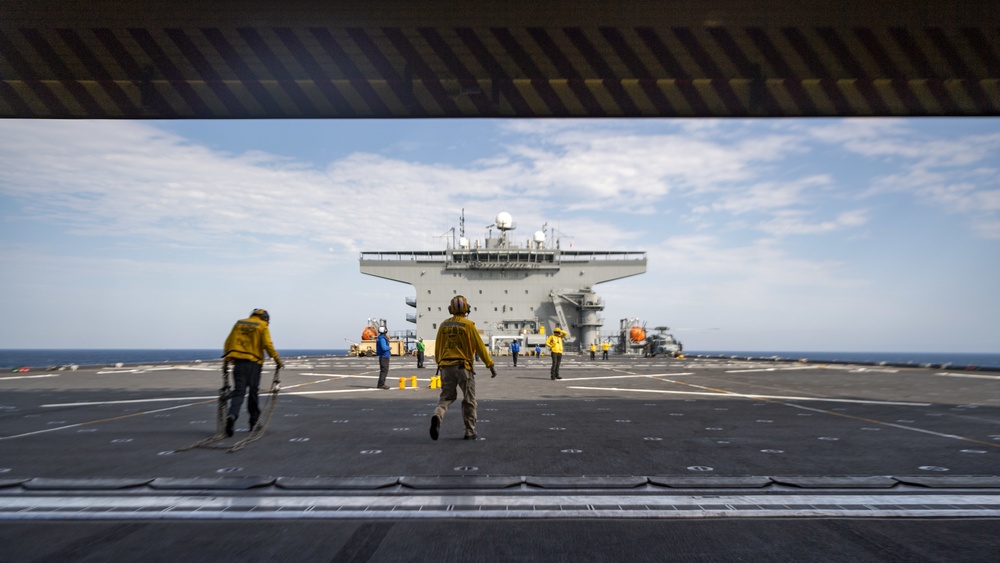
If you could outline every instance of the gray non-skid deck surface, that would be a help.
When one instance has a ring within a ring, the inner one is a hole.
[[[18,550],[0,550],[0,560],[102,557],[135,548],[156,559],[156,547],[203,531],[187,555],[268,560],[272,544],[240,547],[240,529],[270,530],[277,542],[307,560],[536,559],[570,560],[580,553],[632,560],[828,560],[823,550],[841,549],[847,560],[974,560],[996,554],[1000,495],[1000,375],[957,370],[686,359],[611,359],[566,358],[559,382],[548,378],[548,359],[525,358],[517,369],[499,357],[500,377],[491,380],[483,368],[478,377],[480,441],[462,440],[459,400],[447,414],[439,441],[430,440],[427,427],[439,392],[426,388],[434,369],[417,369],[411,358],[393,358],[389,391],[374,390],[377,363],[369,358],[291,359],[281,375],[283,389],[266,436],[236,453],[205,449],[173,451],[215,432],[216,391],[221,381],[218,363],[6,374],[0,377],[0,540]],[[486,543],[492,551],[474,555],[459,548]],[[244,412],[235,439],[246,438]],[[268,367],[261,386],[266,388],[273,373]],[[406,377],[408,389],[398,389],[398,377]]]

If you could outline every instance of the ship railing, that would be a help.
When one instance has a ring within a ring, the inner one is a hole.
[[[360,261],[441,261],[446,259],[447,255],[446,251],[362,251],[360,254]]]
[[[474,249],[476,250],[453,250],[448,252],[450,262],[455,263],[484,264],[507,264],[511,263],[534,264],[550,264],[558,261],[558,254],[552,251],[536,250],[513,250],[509,249],[491,250]]]
[[[646,262],[647,258],[645,251],[569,251],[563,250],[560,254],[560,262],[571,262],[617,261],[637,261]]]
[[[458,261],[500,262],[513,261],[544,262],[578,262],[601,261],[647,261],[646,251],[593,251],[510,249],[478,249],[460,250],[451,249],[443,251],[361,251],[359,260],[392,261],[442,260],[448,258]]]
[[[502,265],[512,267],[550,267],[565,263],[626,262],[646,264],[647,259],[645,251],[574,251],[530,250],[503,250],[456,250],[448,251],[448,263],[456,265],[471,265],[477,267],[491,267],[491,265]]]

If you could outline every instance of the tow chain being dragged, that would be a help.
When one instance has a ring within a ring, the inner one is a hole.
[[[218,449],[225,449],[230,453],[238,451],[247,445],[260,439],[264,434],[273,416],[280,387],[280,367],[276,367],[270,390],[267,394],[268,405],[265,406],[266,414],[262,420],[258,420],[256,425],[251,429],[249,436],[231,445],[220,445],[215,443],[227,438],[225,428],[229,401],[232,396],[233,390],[229,383],[229,362],[224,360],[222,366],[222,386],[219,390],[219,395],[217,405],[217,427],[214,435],[174,451],[178,452],[187,451],[195,448]]]
[[[228,452],[232,453],[241,449],[245,446],[261,438],[264,434],[273,416],[280,387],[280,380],[279,376],[281,368],[276,366],[270,390],[268,392],[268,405],[264,408],[268,411],[263,420],[263,422],[259,419],[247,438],[239,441],[229,448]]]

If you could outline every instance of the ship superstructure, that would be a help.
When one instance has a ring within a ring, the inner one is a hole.
[[[407,320],[416,324],[416,334],[426,340],[435,338],[439,323],[449,317],[448,304],[455,295],[465,295],[472,306],[470,316],[480,330],[487,345],[496,348],[517,337],[532,346],[557,327],[568,330],[567,349],[574,350],[600,340],[604,302],[593,289],[597,284],[645,273],[647,262],[646,251],[590,251],[561,249],[557,237],[549,237],[544,229],[537,232],[522,245],[516,244],[509,234],[516,227],[509,213],[500,212],[485,241],[465,239],[463,227],[457,240],[452,239],[444,251],[365,251],[360,254],[360,271],[365,274],[409,284],[415,288],[415,296],[405,300],[416,312],[407,315]],[[499,237],[492,237],[493,226],[499,231]]]

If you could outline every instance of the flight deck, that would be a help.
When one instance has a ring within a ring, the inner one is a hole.
[[[613,357],[605,361],[567,354],[558,380],[549,379],[549,358],[522,357],[515,369],[509,357],[497,357],[498,378],[480,366],[477,376],[479,440],[463,440],[459,398],[448,411],[437,442],[427,432],[439,391],[428,387],[434,368],[417,369],[414,358],[392,358],[388,390],[375,389],[379,369],[374,357],[287,358],[277,397],[265,393],[275,372],[269,362],[262,378],[261,407],[274,410],[263,436],[234,452],[226,449],[249,436],[245,411],[236,423],[237,434],[205,448],[183,449],[216,433],[221,362],[84,368],[73,371],[36,371],[0,376],[0,542],[12,548],[0,560],[23,560],[63,555],[105,557],[123,548],[114,534],[154,534],[168,538],[201,522],[225,539],[207,552],[182,551],[193,558],[242,541],[236,523],[261,529],[293,522],[303,537],[284,537],[289,549],[308,559],[311,549],[321,549],[325,560],[396,560],[402,549],[416,559],[441,556],[445,543],[394,536],[393,530],[435,530],[454,525],[499,542],[535,521],[523,542],[556,530],[582,547],[591,544],[630,560],[713,559],[740,553],[780,560],[823,560],[819,552],[805,556],[791,547],[836,527],[838,545],[857,560],[885,560],[864,538],[876,525],[880,538],[912,535],[932,544],[918,552],[929,560],[948,559],[960,537],[966,562],[994,556],[1000,511],[1000,374],[980,371],[731,359]],[[705,546],[675,553],[646,536],[654,529],[666,538],[684,529],[697,530]],[[772,535],[775,544],[762,545],[749,534],[727,548],[705,539],[717,534],[741,536],[755,530]],[[547,556],[549,547],[523,548],[478,558],[497,561]],[[109,536],[108,545],[73,544],[76,534]],[[616,534],[610,545],[597,539],[595,529]]]

